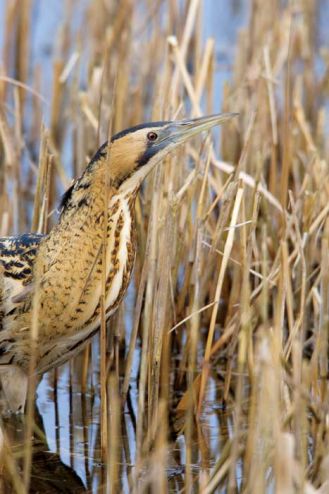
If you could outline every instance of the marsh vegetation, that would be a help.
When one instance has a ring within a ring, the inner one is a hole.
[[[243,28],[227,42],[235,45],[225,60],[222,46],[208,34],[209,13],[221,14],[211,0],[165,1],[95,0],[52,2],[2,0],[0,49],[0,236],[29,231],[47,232],[56,223],[58,199],[109,135],[139,122],[180,118],[227,111],[239,112],[239,117],[218,131],[194,140],[172,156],[148,178],[137,202],[138,251],[132,284],[119,311],[79,357],[44,376],[35,393],[31,392],[25,418],[2,418],[1,480],[3,492],[148,492],[253,493],[325,493],[329,491],[328,368],[329,290],[329,242],[328,95],[329,53],[324,32],[329,8],[328,1],[298,0],[287,2],[254,0],[218,2],[218,9],[248,11]],[[48,45],[40,58],[38,17],[48,4]],[[56,29],[50,24],[51,8],[60,9]]]

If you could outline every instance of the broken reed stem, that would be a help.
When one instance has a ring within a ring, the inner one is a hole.
[[[282,162],[281,185],[280,201],[283,207],[286,206],[288,195],[288,184],[291,160],[291,148],[289,127],[291,123],[291,51],[291,47],[293,32],[293,14],[291,14],[289,26],[289,43],[287,61],[287,67],[285,77],[285,85],[284,102],[285,106],[283,134],[283,158]]]
[[[39,163],[37,179],[35,193],[34,198],[34,202],[32,222],[31,228],[33,232],[38,231],[42,231],[44,230],[39,230],[39,226],[44,222],[40,220],[40,215],[42,207],[42,196],[45,192],[46,180],[48,164],[48,156],[47,152],[48,144],[48,134],[44,127],[42,127],[41,132],[41,136],[39,152]]]
[[[239,183],[229,226],[229,230],[225,244],[223,257],[220,268],[216,286],[215,297],[214,296],[215,301],[219,301],[224,280],[224,277],[233,245],[235,228],[243,195],[243,186]],[[209,370],[208,366],[209,366],[211,350],[215,330],[215,326],[218,308],[218,302],[213,306],[205,351],[201,379],[201,384],[198,408],[198,412],[200,413],[204,396]]]

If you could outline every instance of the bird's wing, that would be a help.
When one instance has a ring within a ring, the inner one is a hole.
[[[5,285],[9,284],[4,282],[9,281],[11,288],[11,296],[16,303],[21,300],[22,296],[30,291],[33,264],[41,241],[45,235],[37,234],[25,234],[17,237],[8,237],[0,238],[0,329],[1,327],[1,309],[4,302],[5,292]]]
[[[2,265],[3,275],[10,278],[21,281],[22,286],[26,286],[31,280],[32,274],[32,268],[37,251],[41,241],[46,236],[39,234],[34,234],[30,233],[15,237],[10,237],[0,238],[0,264]]]

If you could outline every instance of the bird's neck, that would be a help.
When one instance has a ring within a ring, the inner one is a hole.
[[[60,222],[66,221],[73,216],[81,213],[81,210],[93,210],[96,214],[97,210],[105,211],[114,196],[134,200],[140,187],[141,180],[130,180],[125,187],[118,187],[115,182],[111,178],[108,172],[106,158],[90,163],[80,178],[75,181],[65,194],[62,200]]]
[[[107,179],[106,174],[106,168],[104,163],[97,162],[88,166],[80,178],[77,179],[66,192],[62,198],[60,222],[67,218],[77,213],[82,208],[89,207],[96,199],[96,204],[102,205],[100,204],[103,203],[103,210],[105,206],[105,198],[107,190],[106,183]]]

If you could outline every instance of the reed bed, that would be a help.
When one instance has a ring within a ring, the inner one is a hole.
[[[239,117],[221,129],[221,134],[194,140],[167,160],[144,184],[136,206],[139,246],[133,281],[123,306],[81,356],[45,376],[37,391],[39,411],[35,409],[33,362],[27,413],[22,421],[2,419],[1,481],[5,492],[122,492],[279,493],[323,494],[329,491],[328,378],[329,281],[329,184],[326,109],[328,94],[328,51],[321,44],[317,27],[326,2],[303,0],[289,2],[250,0],[248,25],[239,33],[230,80],[225,84],[221,108],[216,100],[217,47],[213,39],[204,39],[202,25],[203,1],[66,1],[56,39],[51,39],[51,76],[34,63],[31,42],[35,2],[28,0],[6,2],[0,72],[0,235],[31,231],[47,232],[57,220],[56,204],[73,177],[78,176],[99,145],[115,132],[143,121],[180,118],[221,111],[239,111]],[[63,452],[61,428],[66,428],[68,449]],[[31,330],[31,348],[37,347],[37,327]],[[51,403],[52,418],[41,415],[46,403]]]

